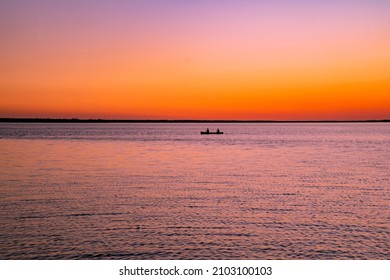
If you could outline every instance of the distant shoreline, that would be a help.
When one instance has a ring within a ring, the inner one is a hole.
[[[167,120],[163,119],[157,120],[137,120],[115,119],[78,119],[74,118],[68,119],[44,118],[0,118],[0,122],[23,123],[365,123],[390,122],[390,119],[378,120]]]

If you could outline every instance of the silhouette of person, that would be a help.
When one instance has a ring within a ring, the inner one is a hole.
[[[209,128],[208,129],[207,127],[206,132],[209,133]]]
[[[217,130],[217,133],[220,133],[219,127]]]

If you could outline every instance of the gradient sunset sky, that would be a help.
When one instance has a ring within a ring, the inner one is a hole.
[[[286,120],[323,120],[390,119],[390,0],[330,0],[326,1],[292,0],[185,0],[181,1],[167,0],[113,0],[109,1],[89,0],[45,0],[0,0],[0,117],[103,118],[126,119],[197,119]]]

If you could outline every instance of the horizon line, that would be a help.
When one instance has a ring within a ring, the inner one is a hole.
[[[87,119],[77,118],[0,118],[0,122],[26,122],[49,123],[344,123],[351,123],[374,122],[390,122],[390,119],[379,119],[357,120],[237,120],[233,119],[229,120],[207,119],[111,119],[91,118]]]

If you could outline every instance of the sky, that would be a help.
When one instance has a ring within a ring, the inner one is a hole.
[[[330,120],[390,119],[390,0],[330,0],[326,1],[292,0],[189,0],[185,1],[163,0],[106,0],[55,0],[0,0],[0,117],[147,119]]]

